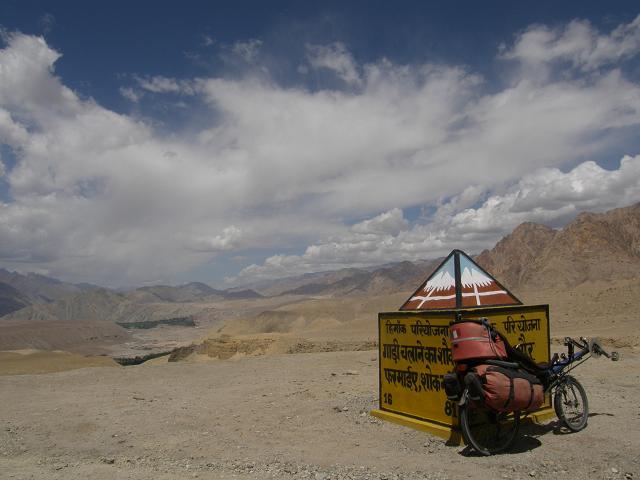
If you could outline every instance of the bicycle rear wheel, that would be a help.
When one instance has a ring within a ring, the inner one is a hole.
[[[520,416],[520,412],[504,413],[495,411],[480,405],[472,405],[467,398],[465,403],[460,412],[460,424],[464,439],[466,444],[471,446],[478,452],[483,455],[488,456],[505,450],[511,445],[514,440],[519,428]]]
[[[559,419],[567,428],[574,432],[580,431],[586,427],[589,413],[587,396],[583,387],[574,377],[567,375],[556,387],[554,397],[554,408]]]

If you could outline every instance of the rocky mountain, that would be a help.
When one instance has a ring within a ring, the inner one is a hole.
[[[500,240],[493,249],[484,251],[474,259],[483,267],[507,287],[514,288],[520,286],[529,274],[531,265],[540,257],[542,253],[549,245],[558,232],[551,228],[543,225],[527,222],[515,228],[512,233]]]
[[[363,270],[355,268],[345,268],[339,270],[309,273],[277,279],[264,280],[248,283],[240,287],[234,287],[228,291],[234,291],[244,289],[251,289],[264,296],[274,296],[281,295],[287,292],[293,291],[312,284],[321,285],[329,285],[349,276],[360,274]]]
[[[235,299],[243,299],[262,298],[262,295],[250,289],[243,289],[230,291],[228,290],[218,290],[200,282],[192,282],[187,284],[178,286],[173,286],[159,285],[139,288],[138,291],[149,293],[161,300],[169,302],[189,302],[200,301],[209,297],[215,297],[228,300]]]
[[[0,282],[0,317],[30,305],[30,300],[15,288],[8,284]]]
[[[336,296],[366,294],[381,292],[385,293],[410,290],[423,281],[426,276],[440,263],[441,259],[420,261],[414,263],[406,261],[366,268],[348,268],[332,271],[313,273],[273,280],[269,282],[262,282],[249,285],[264,295],[269,296],[297,295],[308,296]]]
[[[1,321],[24,320],[44,321],[63,320],[71,320],[96,321],[112,320],[128,312],[131,303],[124,294],[119,293],[104,289],[62,297],[54,302],[35,304],[6,316],[2,317]]]
[[[226,290],[221,292],[221,296],[225,299],[230,300],[246,300],[263,298],[265,297],[254,290],[250,289],[242,289],[240,290]]]
[[[499,242],[493,249],[482,252],[475,260],[509,288],[570,287],[586,282],[604,282],[616,280],[638,278],[640,269],[640,203],[628,207],[620,208],[603,213],[582,213],[561,230],[554,230],[548,227],[531,223],[522,224]]]
[[[216,292],[218,291],[203,283],[197,282],[193,282],[185,285],[177,286],[158,285],[139,288],[136,290],[149,293],[161,300],[171,302],[184,302],[195,301],[207,296],[216,294]]]
[[[68,295],[92,291],[101,288],[97,286],[89,284],[75,284],[64,282],[60,280],[46,276],[34,273],[21,274],[17,272],[13,272],[0,268],[0,282],[10,285],[28,299],[30,303],[43,303],[52,302],[60,298]]]

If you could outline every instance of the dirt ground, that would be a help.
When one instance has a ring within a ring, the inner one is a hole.
[[[512,452],[487,458],[470,455],[464,447],[447,445],[441,439],[419,431],[377,420],[368,413],[378,405],[377,351],[308,353],[251,357],[203,363],[176,363],[109,368],[87,368],[43,375],[0,376],[0,478],[101,479],[179,479],[190,478],[217,479],[361,479],[556,478],[562,475],[585,478],[640,478],[640,351],[625,347],[620,362],[592,359],[575,372],[589,394],[591,415],[587,429],[575,434],[563,434],[554,422],[524,427]]]
[[[65,371],[79,368],[94,367],[115,367],[119,365],[111,358],[104,356],[97,356],[89,357],[62,351],[52,351],[21,350],[17,351],[6,351],[0,352],[0,375],[38,374]]]

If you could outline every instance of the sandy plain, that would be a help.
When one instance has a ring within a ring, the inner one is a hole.
[[[640,393],[639,354],[632,349],[623,349],[620,363],[592,359],[576,373],[588,391],[592,409],[587,429],[576,434],[563,434],[555,422],[525,427],[512,452],[487,458],[470,455],[464,447],[446,445],[443,440],[418,431],[377,420],[368,414],[377,404],[377,354],[373,351],[272,355],[204,363],[178,363],[111,368],[95,367],[42,375],[16,375],[0,377],[0,477],[20,479],[149,478],[168,479],[191,478],[391,479],[398,478],[554,478],[567,475],[584,478],[637,478],[640,473],[640,411],[637,400]]]
[[[604,337],[606,347],[620,350],[622,358],[617,364],[603,358],[590,360],[575,372],[589,394],[591,415],[585,431],[566,435],[554,421],[524,427],[512,451],[489,458],[475,457],[463,446],[447,445],[443,440],[423,432],[380,421],[368,413],[378,406],[378,363],[376,347],[376,312],[396,309],[406,295],[398,294],[373,299],[355,298],[342,299],[316,298],[276,307],[267,314],[235,319],[226,326],[185,333],[184,345],[188,345],[197,332],[199,349],[185,351],[180,361],[167,363],[168,356],[130,367],[95,366],[109,359],[59,353],[15,352],[0,354],[0,436],[0,479],[82,479],[89,478],[174,479],[193,478],[216,479],[449,479],[554,478],[563,477],[640,479],[640,351],[637,329],[640,323],[635,311],[640,285],[637,281],[617,284],[613,295],[610,285],[586,286],[567,293],[535,292],[520,295],[529,304],[551,302],[552,351],[561,351],[560,339],[566,334]],[[170,327],[152,335],[180,336]]]

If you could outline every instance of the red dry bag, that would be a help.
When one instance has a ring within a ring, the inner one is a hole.
[[[497,411],[507,412],[518,411],[532,411],[540,408],[544,400],[543,386],[537,377],[521,370],[512,369],[489,365],[478,365],[470,372],[465,380],[470,389],[483,398],[485,405]]]
[[[507,357],[505,345],[501,337],[492,331],[489,325],[477,322],[463,321],[453,323],[450,327],[450,333],[452,348],[452,355],[454,362],[458,362],[473,359],[504,359]]]

